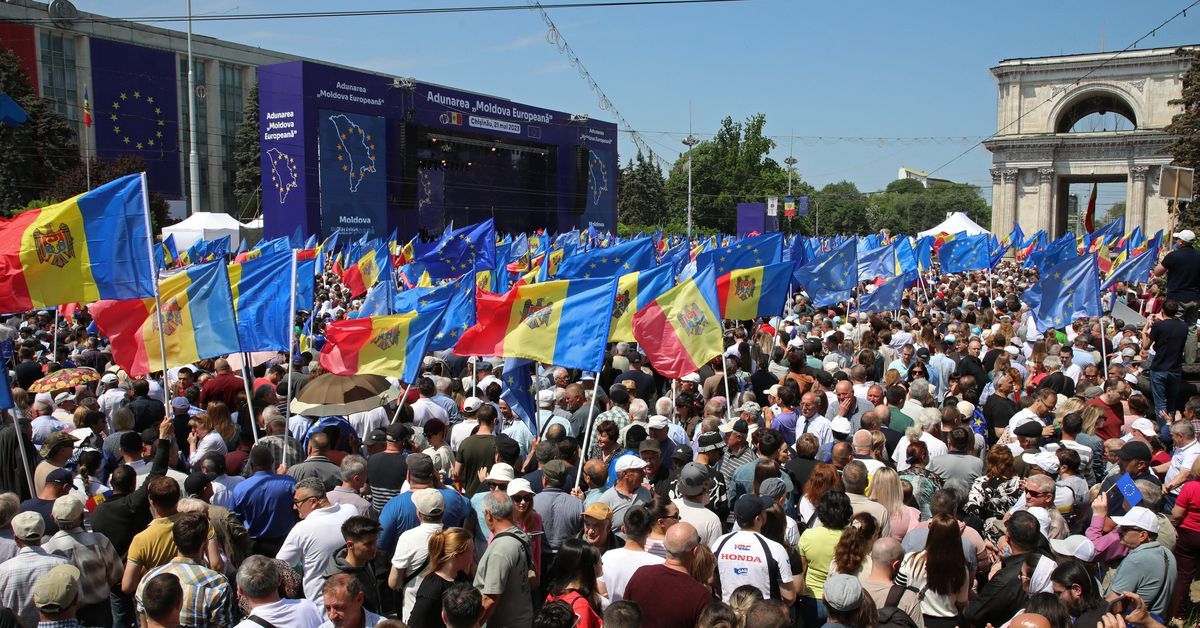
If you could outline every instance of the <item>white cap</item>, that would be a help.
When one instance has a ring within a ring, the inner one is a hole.
[[[960,401],[956,404],[956,408],[964,418],[972,418],[976,407],[968,401]]]
[[[648,418],[647,429],[666,429],[669,425],[666,417],[662,415],[655,415]]]
[[[1130,426],[1130,430],[1137,430],[1147,437],[1152,437],[1156,435],[1155,424],[1146,418],[1138,418],[1133,421]]]
[[[483,401],[480,398],[471,396],[464,400],[463,405],[463,412],[468,413],[474,413],[483,405]]]
[[[775,384],[770,387],[765,391],[766,395],[771,396],[778,396],[780,391],[783,387],[779,384]]]
[[[499,378],[490,375],[481,379],[478,384],[478,388],[486,391],[487,387],[494,383],[503,386],[502,382]]]
[[[849,434],[852,430],[852,426],[848,419],[842,416],[837,416],[831,423],[831,429],[832,431],[844,434]]]
[[[510,481],[507,487],[507,494],[510,496],[514,496],[521,493],[528,493],[533,494],[534,492],[529,481],[523,478],[517,478]]]
[[[492,465],[486,477],[486,481],[493,482],[512,482],[515,478],[515,473],[513,467],[507,463],[498,462]]]
[[[540,408],[551,408],[555,402],[555,394],[553,390],[549,389],[544,389],[538,392],[537,402]]]
[[[1083,535],[1072,535],[1062,539],[1051,539],[1049,542],[1053,551],[1059,555],[1074,557],[1084,561],[1091,561],[1095,559],[1096,551],[1093,542]]]
[[[1195,236],[1194,232],[1188,229],[1185,229],[1180,231],[1173,234],[1174,237],[1183,241],[1189,243],[1195,240]]]
[[[1132,508],[1123,516],[1116,516],[1111,519],[1119,526],[1132,527],[1156,534],[1159,532],[1159,522],[1156,514],[1144,507],[1137,506]]]
[[[1020,355],[1020,351],[1015,345],[1006,345],[1004,349],[1006,353],[1010,354],[1011,356],[1015,357]]]
[[[1060,465],[1057,455],[1053,452],[1044,451],[1036,453],[1024,453],[1021,458],[1028,464],[1037,466],[1043,471],[1049,474],[1053,475],[1058,473]]]
[[[1038,521],[1041,534],[1049,540],[1050,534],[1051,521],[1049,511],[1042,507],[1031,507],[1026,510],[1035,517]]]
[[[701,379],[698,373],[693,372],[686,375],[680,378],[680,382],[688,382],[697,384],[700,383]]]
[[[648,465],[640,456],[627,455],[619,457],[615,466],[615,471],[618,475],[623,472],[629,470],[643,469]]]

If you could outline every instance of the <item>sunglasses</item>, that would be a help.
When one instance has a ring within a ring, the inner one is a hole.
[[[315,499],[315,495],[303,498],[295,499],[293,501],[293,505],[297,507],[303,503],[310,500]]]
[[[1041,492],[1028,489],[1023,490],[1027,496],[1038,497],[1051,494],[1050,492]]]
[[[533,496],[528,494],[518,494],[520,495],[511,496],[511,499],[515,502],[533,502]]]

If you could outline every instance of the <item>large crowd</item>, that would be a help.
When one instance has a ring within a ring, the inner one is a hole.
[[[867,314],[849,303],[815,309],[802,292],[792,295],[785,317],[725,323],[725,353],[677,381],[661,377],[634,343],[614,343],[598,373],[541,365],[535,379],[536,416],[527,421],[507,402],[504,360],[440,352],[425,356],[416,382],[393,382],[396,401],[339,418],[292,415],[286,402],[323,372],[316,358],[323,326],[358,307],[330,274],[319,282],[307,350],[241,369],[223,357],[134,379],[113,363],[104,338],[89,332],[86,309],[65,320],[43,311],[13,317],[12,409],[0,435],[0,556],[0,626],[467,627],[702,627],[865,626],[1038,628],[1194,625],[1192,586],[1200,556],[1200,393],[1183,375],[1194,362],[1200,256],[1186,230],[1147,286],[1123,285],[1105,295],[1107,314],[1040,331],[1019,296],[1037,275],[1005,261],[992,273],[924,274],[897,311]],[[100,381],[37,394],[26,391],[43,376],[78,365],[100,372]]]

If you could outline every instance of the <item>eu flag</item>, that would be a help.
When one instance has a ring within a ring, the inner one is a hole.
[[[566,258],[558,266],[557,278],[565,279],[582,278],[594,278],[615,276],[648,269],[655,265],[655,257],[652,240],[648,237],[644,237],[610,247],[595,249]]]
[[[438,278],[448,278],[457,277],[467,273],[473,269],[486,270],[495,267],[495,231],[493,219],[484,222],[455,230],[447,234],[433,247],[417,257],[416,261],[424,264],[431,277]]]
[[[1061,328],[1080,318],[1101,316],[1099,272],[1095,255],[1088,254],[1065,261],[1047,270],[1041,277],[1038,283],[1026,290],[1021,296],[1021,301],[1029,305],[1036,321],[1038,329]]]
[[[1125,262],[1112,271],[1101,286],[1101,292],[1106,291],[1119,282],[1144,282],[1148,281],[1151,273],[1157,262],[1158,250],[1152,249],[1143,252]]]
[[[531,433],[538,434],[538,428],[536,421],[537,410],[534,395],[535,388],[533,382],[535,362],[521,358],[506,358],[503,370],[504,386],[500,396],[520,418],[525,422]]]
[[[942,272],[951,274],[979,270],[987,270],[990,266],[990,249],[989,234],[983,233],[978,235],[958,237],[944,244],[938,252]]]
[[[782,233],[775,232],[745,239],[732,245],[720,247],[696,256],[697,272],[708,266],[714,267],[714,275],[719,277],[735,269],[775,264],[780,262],[782,255]]]
[[[915,273],[905,273],[889,280],[882,284],[874,291],[861,297],[858,308],[861,312],[883,312],[897,309],[901,306],[903,295],[907,287],[917,280]]]
[[[476,320],[475,285],[473,275],[468,275],[441,286],[438,290],[446,290],[448,294],[444,315],[430,345],[430,351],[447,349],[453,346],[465,331],[475,324]]]
[[[857,277],[859,281],[873,281],[877,278],[891,278],[900,274],[897,258],[897,245],[890,244],[864,252],[860,250],[858,254]]]
[[[857,242],[853,239],[847,239],[842,245],[822,258],[794,272],[794,277],[797,283],[803,287],[815,306],[822,307],[849,300],[856,284],[857,270]]]

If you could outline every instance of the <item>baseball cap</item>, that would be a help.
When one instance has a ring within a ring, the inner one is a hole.
[[[439,490],[432,488],[424,488],[413,492],[412,497],[412,501],[419,513],[427,517],[436,517],[441,515],[444,511],[444,498],[442,494]]]
[[[395,443],[401,443],[410,439],[414,433],[412,429],[409,425],[402,423],[395,423],[387,427],[386,434],[386,438],[388,442]]]
[[[1155,425],[1148,418],[1137,418],[1131,424],[1131,430],[1137,430],[1147,437],[1151,437],[1156,435]]]
[[[964,418],[968,418],[973,416],[976,407],[970,401],[961,400],[956,403],[955,407]]]
[[[482,400],[473,396],[466,399],[463,404],[462,412],[469,415],[474,414],[483,404]]]
[[[693,460],[693,453],[691,447],[685,444],[683,445],[678,445],[675,450],[671,454],[671,459],[681,465],[683,465]]]
[[[46,477],[45,482],[49,483],[72,484],[74,477],[72,472],[64,468],[59,468],[50,472]]]
[[[33,600],[36,607],[41,611],[47,614],[58,614],[64,612],[73,605],[79,593],[80,570],[72,564],[61,564],[51,569],[36,580],[33,589]]]
[[[52,507],[51,515],[56,522],[63,523],[73,523],[79,520],[84,511],[84,505],[79,498],[73,495],[66,495],[57,498]]]
[[[770,387],[765,391],[768,396],[778,396],[778,395],[782,388],[782,385],[776,384]]]
[[[736,419],[736,420],[725,423],[719,426],[720,432],[727,434],[731,432],[736,431],[744,435],[748,433],[749,429],[747,422],[743,419]]]
[[[626,471],[644,469],[648,464],[638,456],[623,456],[617,460],[615,467],[615,471],[618,475]]]
[[[54,398],[54,404],[59,405],[65,402],[69,401],[73,401],[76,399],[75,395],[66,391],[64,391],[57,394]]]
[[[584,509],[582,516],[591,518],[602,521],[610,520],[612,516],[612,509],[608,505],[601,502],[594,502]]]
[[[1103,388],[1099,386],[1092,386],[1083,391],[1082,396],[1086,399],[1090,400],[1098,397],[1104,393]]]
[[[101,383],[108,384],[115,384],[118,380],[118,376],[114,373],[110,372],[105,374],[100,378]]]
[[[708,470],[704,465],[694,462],[689,462],[680,470],[677,488],[680,494],[688,497],[700,495],[705,492],[708,475]]]
[[[45,529],[45,523],[41,514],[34,511],[26,511],[17,514],[12,520],[10,524],[13,531],[14,538],[24,541],[30,541],[39,539],[43,536]]]
[[[386,442],[388,438],[386,430],[380,429],[375,429],[368,433],[368,434],[362,443],[366,446],[370,446]]]
[[[211,483],[213,476],[211,476],[199,471],[195,471],[188,475],[183,484],[184,491],[186,496],[196,496],[201,494],[205,486]]]
[[[514,496],[523,493],[534,493],[531,485],[529,481],[523,478],[516,478],[509,483],[506,491],[509,496]]]
[[[1049,542],[1053,551],[1057,554],[1064,556],[1071,556],[1086,561],[1090,561],[1094,560],[1096,552],[1093,542],[1083,535],[1072,535],[1062,539],[1050,539]]]
[[[647,438],[640,443],[638,447],[638,452],[650,452],[661,453],[661,447],[657,441],[652,439]]]
[[[1156,515],[1148,509],[1140,506],[1134,506],[1125,515],[1112,517],[1112,520],[1119,526],[1132,527],[1156,534],[1159,532],[1159,522]]]
[[[72,445],[78,440],[66,431],[59,431],[52,434],[47,438],[39,452],[42,458],[48,458],[58,449],[64,446]]]
[[[761,405],[756,402],[749,401],[744,403],[735,410],[738,414],[746,413],[750,413],[757,417],[757,416],[761,415],[762,411]]]
[[[1139,441],[1131,441],[1123,445],[1121,449],[1117,451],[1117,456],[1122,459],[1129,460],[1136,460],[1148,462],[1151,460],[1151,453],[1148,445]]]
[[[749,522],[759,515],[767,508],[771,505],[770,501],[757,495],[747,494],[743,494],[736,502],[734,508],[736,518],[739,522],[744,521]]]
[[[864,591],[858,577],[846,574],[836,574],[827,578],[823,590],[823,597],[826,605],[836,611],[843,612],[848,612],[859,608],[863,600]]]
[[[662,415],[654,415],[649,418],[647,425],[647,429],[666,429],[668,426],[668,421],[666,417]]]
[[[774,501],[778,500],[786,494],[786,484],[778,477],[764,479],[759,488],[759,496]]]
[[[849,434],[852,430],[852,425],[846,417],[838,416],[831,422],[830,429],[834,432],[842,434]]]
[[[564,461],[560,459],[555,459],[549,461],[542,466],[543,475],[558,480],[564,480],[568,469],[568,464]],[[637,457],[635,456],[626,456],[629,457]]]
[[[721,449],[725,446],[723,437],[717,432],[711,431],[700,434],[697,440],[697,452],[704,453]]]
[[[623,406],[627,405],[630,401],[629,391],[624,386],[618,385],[608,391],[608,395],[609,399],[614,405]]]
[[[180,396],[178,397],[174,397],[171,401],[171,405],[173,409],[182,410],[187,410],[190,406],[190,402],[184,397]]]
[[[1195,235],[1193,231],[1188,229],[1185,229],[1180,231],[1173,234],[1173,238],[1174,237],[1185,242],[1193,242],[1195,239]]]
[[[1028,464],[1036,466],[1046,473],[1052,475],[1057,474],[1060,464],[1057,455],[1052,452],[1043,452],[1034,453],[1024,453],[1021,458]]]
[[[515,473],[512,466],[507,463],[500,462],[492,465],[486,477],[486,481],[491,482],[510,482],[515,479]]]
[[[416,453],[408,456],[406,460],[408,469],[408,475],[417,480],[423,482],[432,482],[436,475],[436,471],[432,459],[429,455],[422,453]]]
[[[549,389],[545,389],[538,392],[537,399],[537,403],[540,408],[551,408],[555,402],[555,394],[553,390]]]
[[[700,383],[701,379],[698,373],[693,372],[683,376],[680,380],[682,382],[687,382],[696,384]]]

